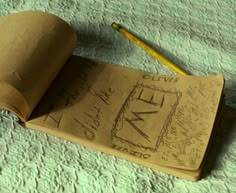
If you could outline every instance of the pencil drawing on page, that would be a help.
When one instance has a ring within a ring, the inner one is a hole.
[[[145,85],[141,83],[137,83],[132,90],[125,101],[120,110],[117,116],[113,125],[112,132],[112,138],[116,138],[125,143],[148,150],[155,152],[160,144],[164,135],[167,131],[172,119],[174,113],[181,97],[182,93],[175,90],[166,90],[160,87],[152,85]],[[149,124],[154,123],[156,124]]]

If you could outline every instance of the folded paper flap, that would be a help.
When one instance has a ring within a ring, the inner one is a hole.
[[[88,140],[91,147],[104,151],[105,147],[111,149],[108,153],[115,151],[122,152],[134,157],[141,159],[143,163],[148,163],[189,170],[197,170],[200,166],[204,156],[211,134],[219,103],[224,83],[223,76],[215,76],[201,77],[191,76],[183,77],[148,74],[139,71],[118,66],[80,58],[74,56],[49,90],[29,121],[31,127],[38,128],[37,126],[44,127],[46,132],[52,129],[55,135],[69,139],[73,136],[77,138],[79,143],[84,140]]]
[[[1,27],[0,32],[0,80],[7,82],[19,91],[24,97],[29,107],[30,113],[31,113],[57,74],[71,55],[76,45],[76,33],[65,21],[54,15],[39,11],[26,11],[12,14],[6,16],[0,17],[0,23]]]
[[[9,84],[5,82],[1,81],[0,82],[0,108],[4,108],[13,112],[24,122],[28,119],[29,115],[29,108],[25,100],[25,99],[19,91]]]

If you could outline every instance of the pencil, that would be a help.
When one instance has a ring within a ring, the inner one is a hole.
[[[120,25],[113,22],[111,26],[112,26],[112,28],[116,30],[122,34],[130,40],[146,51],[157,59],[162,63],[164,64],[174,71],[178,74],[184,76],[190,75],[190,74],[172,62],[160,53],[155,50],[151,47],[135,36],[131,33],[125,29]]]

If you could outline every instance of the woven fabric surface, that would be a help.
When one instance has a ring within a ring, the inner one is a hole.
[[[236,180],[236,86],[236,4],[234,0],[185,0],[131,0],[127,1],[97,0],[52,0],[48,1],[42,0],[0,0],[0,16],[24,10],[40,10],[54,13],[70,23],[77,32],[78,42],[74,54],[142,70],[148,72],[154,72],[164,74],[175,74],[170,70],[161,64],[157,60],[110,28],[112,21],[122,24],[158,50],[174,62],[195,75],[201,75],[224,74],[226,82],[225,89],[226,105],[210,150],[203,173],[203,178],[197,182],[191,182],[140,166],[124,160],[92,150],[46,134],[24,128],[18,124],[17,119],[13,114],[4,110],[0,110],[0,192],[45,193],[53,192],[60,193],[88,192],[121,193],[125,192],[129,193],[158,192],[165,193],[169,192],[178,193],[231,193],[236,192],[235,184]]]

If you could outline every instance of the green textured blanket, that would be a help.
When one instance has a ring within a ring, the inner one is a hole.
[[[111,29],[110,24],[114,21],[124,24],[126,28],[131,29],[174,62],[195,75],[224,74],[226,81],[225,95],[226,99],[226,105],[210,153],[206,162],[203,179],[195,183],[190,182],[136,165],[126,161],[94,151],[90,149],[41,133],[25,129],[18,124],[15,116],[2,109],[0,119],[0,192],[131,192],[208,192],[236,192],[234,185],[236,178],[236,126],[235,122],[236,112],[236,93],[235,78],[236,72],[234,67],[236,59],[236,7],[234,1],[206,0],[197,1],[193,0],[183,1],[160,0],[134,1],[120,1],[70,0],[64,1],[56,0],[46,1],[42,0],[22,1],[15,0],[5,1],[0,0],[0,16],[24,10],[41,10],[53,13],[63,18],[71,24],[77,32],[78,42],[75,52],[78,55],[118,64],[150,72],[157,72],[163,74],[175,74],[151,56],[122,37]]]

